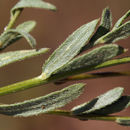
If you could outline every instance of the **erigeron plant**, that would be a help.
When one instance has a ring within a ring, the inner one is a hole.
[[[0,88],[0,96],[17,92],[53,82],[54,83],[59,84],[70,81],[75,80],[88,79],[113,76],[130,76],[129,70],[128,72],[113,72],[91,73],[85,73],[95,70],[107,67],[113,66],[130,62],[130,57],[118,58],[114,58],[117,56],[123,54],[128,50],[117,44],[118,40],[127,38],[130,34],[130,21],[124,22],[130,15],[130,10],[116,22],[116,23],[112,28],[112,16],[111,12],[109,8],[105,8],[102,14],[101,19],[97,19],[83,25],[74,32],[57,48],[43,65],[41,74],[39,76],[23,81],[9,85]],[[64,106],[81,95],[85,86],[86,85],[82,83],[78,83],[69,86],[59,91],[54,92],[44,96],[22,102],[11,104],[0,104],[0,114],[4,114],[10,116],[18,116],[25,117],[32,116],[40,114],[52,114],[74,118],[82,120],[93,120],[112,121],[117,123],[121,125],[130,126],[130,117],[124,116],[110,115],[123,110],[130,106],[130,96],[128,95],[122,96],[123,90],[125,90],[121,87],[117,87],[87,102],[74,107],[70,111],[66,110],[60,110],[60,108]],[[30,46],[34,48],[36,44],[36,40],[28,33],[35,27],[35,21],[27,21],[21,24],[14,28],[14,23],[15,25],[17,19],[25,8],[31,7],[36,8],[40,8],[50,10],[56,10],[55,6],[41,0],[20,0],[11,10],[11,17],[9,23],[0,37],[0,50],[4,49],[24,37],[30,45]],[[43,48],[39,50],[34,49],[14,51],[4,53],[1,50],[0,56],[0,67],[6,66],[6,65],[47,52],[50,49],[46,48]]]

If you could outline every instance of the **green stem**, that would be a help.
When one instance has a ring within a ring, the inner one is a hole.
[[[66,81],[71,80],[79,80],[88,79],[101,78],[109,77],[122,76],[130,76],[130,72],[129,71],[127,72],[105,72],[99,73],[85,74],[81,74],[73,76],[71,76],[67,78],[66,77]]]
[[[6,32],[7,30],[12,28],[16,22],[17,19],[21,13],[23,9],[19,9],[15,11],[15,13],[11,18],[11,19],[8,24],[5,30]]]
[[[23,91],[23,90],[38,86],[44,84],[48,83],[48,80],[47,80],[40,76],[36,77],[35,77],[31,79],[16,83],[12,84],[13,85],[8,85],[4,87],[1,87],[0,90],[0,96],[5,95],[11,93],[13,93],[19,91]]]
[[[108,116],[96,115],[92,114],[84,115],[77,115],[77,116],[72,114],[70,111],[59,110],[55,110],[55,111],[48,112],[47,114],[56,115],[64,116],[68,117],[77,118],[81,120],[95,120],[110,121],[116,121],[117,118],[124,119],[124,118],[127,119],[128,118],[129,120],[130,117],[126,117],[114,116]]]

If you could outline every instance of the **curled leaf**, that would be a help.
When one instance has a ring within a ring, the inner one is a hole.
[[[30,46],[33,48],[36,46],[36,40],[28,33],[24,31],[17,29],[11,29],[7,31],[7,32],[11,33],[9,32],[14,33],[15,33],[19,34],[26,39]]]
[[[15,116],[22,116],[26,117],[40,114],[49,112],[58,108],[62,107],[78,97],[82,93],[84,86],[84,84],[78,83],[80,84],[75,84],[65,88],[59,91],[54,92],[49,94],[45,96],[40,97],[33,99],[24,101],[24,102],[8,105],[0,105],[0,114],[10,115]]]
[[[77,74],[91,70],[93,69],[91,68],[93,68],[99,64],[100,64],[124,52],[124,49],[121,47],[115,44],[111,44],[109,45],[105,45],[92,50],[92,51],[89,52],[85,54],[74,59],[65,66],[56,72],[55,75],[59,75],[61,74],[65,75],[66,74],[67,76],[67,73],[73,74]]]
[[[127,38],[130,34],[130,21],[127,22],[119,27],[119,28],[113,30],[108,33],[100,38],[95,42],[95,44],[104,43],[112,43],[117,41],[123,39]]]
[[[50,10],[56,10],[56,7],[53,5],[47,2],[45,2],[41,0],[20,0],[12,9],[11,11],[12,17],[16,10],[17,10],[25,8],[40,8]]]
[[[37,51],[36,49],[30,50],[22,50],[9,52],[3,53],[0,54],[0,67],[3,67],[9,64],[13,63],[17,61],[23,60],[28,58],[42,54],[48,51],[48,48],[43,48]]]
[[[99,110],[101,110],[106,107],[112,104],[118,100],[121,96],[123,92],[124,89],[120,87],[116,87],[118,88],[115,88],[111,90],[110,90],[107,92],[88,102],[75,107],[72,109],[72,113],[75,115],[88,114],[94,113],[95,112]]]
[[[50,77],[50,75],[62,67],[66,64],[78,54],[83,46],[85,46],[85,45],[90,39],[92,35],[95,30],[96,26],[98,22],[98,20],[95,20],[82,26],[69,36],[58,49],[56,49],[46,62],[43,67],[43,72],[45,76],[46,74],[46,77]]]
[[[24,36],[26,37],[28,36],[29,38],[30,36],[28,33],[34,28],[36,24],[35,21],[28,21],[26,22],[25,22],[17,26],[15,30],[14,28],[12,32],[12,30],[5,31],[0,37],[0,50],[4,49],[5,48],[11,44],[15,42]],[[33,46],[34,46],[35,42],[33,39],[34,42],[33,45],[31,44]],[[26,33],[28,35],[26,36],[25,35]],[[22,33],[23,32],[25,33]]]

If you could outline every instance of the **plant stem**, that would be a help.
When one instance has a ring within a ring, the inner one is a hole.
[[[37,76],[39,77],[35,77],[31,79],[23,81],[10,85],[4,86],[6,87],[1,87],[0,90],[0,96],[5,95],[11,93],[13,93],[19,91],[23,91],[23,90],[38,86],[44,84],[48,83],[48,80],[43,80],[45,79],[41,78],[41,76]]]
[[[11,15],[11,18],[5,30],[6,32],[7,30],[12,28],[16,22],[17,19],[21,13],[23,9],[18,9],[18,11],[17,9],[12,17]]]
[[[66,77],[66,81],[73,80],[77,80],[88,79],[101,78],[109,77],[122,76],[130,76],[130,72],[129,71],[127,72],[106,72],[98,73],[86,74],[82,74],[68,77],[67,79]]]
[[[110,121],[116,121],[117,118],[124,119],[124,118],[127,119],[128,118],[129,120],[130,117],[126,117],[114,116],[108,116],[96,115],[92,114],[84,115],[77,115],[77,116],[72,114],[70,111],[59,110],[55,110],[55,111],[48,112],[47,114],[50,114],[63,116],[75,118],[77,118],[81,120],[95,120]]]

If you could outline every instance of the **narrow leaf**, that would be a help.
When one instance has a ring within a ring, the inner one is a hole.
[[[124,126],[130,126],[130,117],[126,117],[122,118],[118,118],[116,119],[116,123],[117,123]]]
[[[36,40],[28,33],[24,31],[17,29],[11,29],[6,32],[11,32],[17,34],[15,33],[19,34],[26,39],[30,46],[33,48],[36,46]]]
[[[24,60],[24,59],[39,55],[44,53],[48,51],[48,48],[43,48],[37,51],[36,49],[30,50],[22,50],[9,52],[3,53],[0,54],[0,67],[2,67],[15,62],[17,61]]]
[[[83,46],[85,46],[86,42],[88,42],[90,38],[95,30],[95,28],[98,22],[98,20],[95,20],[82,26],[69,36],[58,49],[57,48],[54,52],[49,58],[46,62],[43,67],[43,72],[45,76],[46,74],[46,77],[48,77],[53,73],[62,67],[66,64],[77,55]]]
[[[128,106],[130,102],[130,96],[121,96],[118,100],[111,104],[101,109],[94,111],[93,114],[104,115],[106,115],[114,113],[119,112],[123,110],[128,107]]]
[[[47,2],[45,2],[41,0],[21,0],[12,8],[11,12],[12,16],[15,12],[15,11],[23,8],[38,8],[50,10],[56,10],[56,7],[53,5]]]
[[[84,114],[88,114],[93,113],[98,110],[100,110],[108,106],[109,105],[110,105],[115,102],[120,98],[122,94],[124,89],[120,87],[116,87],[118,88],[115,88],[111,90],[110,90],[107,92],[95,98],[91,101],[88,102],[75,107],[72,109],[72,113],[75,115]]]
[[[27,21],[23,23],[18,25],[16,28],[18,30],[24,31],[27,32],[33,31],[31,30],[36,26],[36,22],[34,21]]]
[[[130,9],[127,13],[126,11],[126,14],[121,17],[116,23],[113,28],[113,30],[119,27],[123,24],[124,20],[128,18],[130,15]]]
[[[105,45],[92,50],[93,51],[88,52],[88,53],[78,57],[74,59],[65,66],[55,73],[55,75],[57,74],[61,75],[60,74],[64,75],[68,73],[72,74],[75,75],[73,74],[78,74],[83,72],[90,71],[88,70],[94,68],[94,66],[98,66],[97,65],[102,63],[124,52],[123,48],[122,48],[119,46],[115,44],[111,44],[109,45]]]
[[[4,32],[0,37],[0,50],[4,49],[5,48],[15,42],[21,38],[22,38],[22,34],[21,36],[20,33],[13,31],[7,30],[9,31]],[[24,31],[26,33],[28,33],[34,28],[36,24],[35,21],[28,21],[26,22],[25,22],[21,24],[16,27],[16,30],[21,31],[19,32]]]
[[[96,32],[94,34],[90,40],[88,44],[83,47],[82,51],[84,51],[94,46],[94,42],[99,38],[109,32],[112,26],[112,14],[109,8],[108,7],[104,9],[102,13],[101,21],[99,27],[98,27]]]
[[[54,92],[49,94],[45,96],[40,97],[33,99],[24,101],[24,102],[8,105],[0,105],[0,112],[1,114],[17,116],[24,116],[24,117],[36,115],[43,113],[46,113],[56,109],[62,107],[78,97],[82,93],[84,86],[84,84],[76,84],[72,85],[59,91]]]
[[[112,43],[117,41],[123,39],[127,38],[130,34],[130,21],[127,22],[119,27],[119,28],[113,30],[100,38],[95,42],[95,44],[104,43]]]

